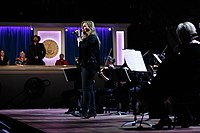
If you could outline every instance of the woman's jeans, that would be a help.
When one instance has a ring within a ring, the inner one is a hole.
[[[82,110],[83,116],[87,116],[89,114],[87,113],[96,115],[96,109],[95,98],[96,100],[95,95],[95,77],[97,72],[95,71],[97,70],[90,69],[83,67],[81,67],[81,71],[82,85],[83,97],[82,106]]]

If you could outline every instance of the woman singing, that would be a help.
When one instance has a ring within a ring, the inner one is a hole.
[[[95,93],[95,77],[98,71],[99,73],[100,69],[100,45],[101,43],[95,29],[94,22],[92,21],[83,21],[81,24],[81,32],[79,36],[77,33],[77,39],[79,47],[79,58],[81,70],[82,88],[83,95],[82,112],[82,117],[83,119],[87,119],[91,117],[95,117],[96,115]]]

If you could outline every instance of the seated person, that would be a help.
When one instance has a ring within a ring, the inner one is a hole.
[[[18,56],[15,60],[15,64],[18,65],[26,65],[28,61],[28,59],[27,59],[25,54],[24,51],[21,51],[19,57]]]
[[[69,64],[67,60],[64,59],[64,54],[60,54],[59,58],[60,56],[60,59],[58,61],[57,59],[55,65],[68,65]]]
[[[77,89],[76,88],[74,89],[68,90],[63,92],[62,94],[62,98],[65,105],[66,108],[67,106],[68,110],[64,113],[67,114],[71,114],[75,116],[79,116],[80,115],[79,112],[81,108],[81,102],[82,104],[81,99],[82,99],[81,95],[82,96],[81,92]]]
[[[0,53],[0,65],[9,65],[10,64],[9,61],[8,57],[6,56],[4,50],[1,50]]]
[[[112,94],[117,102],[118,105],[116,106],[120,106],[117,108],[119,108],[119,112],[127,112],[129,108],[129,100],[130,102],[129,95],[129,89],[127,85],[129,84],[119,81],[114,81],[111,76],[111,71],[106,71],[106,69],[116,69],[114,65],[115,61],[115,59],[110,56],[108,56],[105,62],[105,66],[101,69],[100,74],[101,77],[106,81],[105,84],[105,90],[106,88],[109,93],[113,93]],[[120,68],[118,69],[122,69],[124,68]]]
[[[100,73],[100,77],[102,77],[105,81],[109,81],[110,80],[110,76],[109,78],[110,74],[109,73],[104,71],[106,69],[113,69],[116,67],[114,65],[115,59],[114,59],[110,56],[109,55],[106,59],[104,67],[101,69],[99,75]]]
[[[151,126],[155,129],[163,129],[166,127],[171,128],[172,123],[172,119],[170,117],[170,111],[168,106],[166,106],[166,101],[170,100],[171,105],[173,111],[171,113],[177,117],[174,125],[178,125],[183,128],[187,128],[195,123],[199,123],[199,108],[195,108],[199,106],[199,96],[200,92],[199,88],[200,84],[199,85],[200,77],[200,64],[199,60],[200,54],[200,49],[199,45],[200,43],[198,34],[196,29],[194,25],[190,22],[179,23],[176,30],[176,35],[178,39],[178,46],[179,50],[174,52],[171,56],[165,59],[158,68],[156,77],[154,77],[150,85],[144,88],[140,95],[143,93],[143,97],[149,110],[149,114],[150,118],[160,119],[157,124]]]

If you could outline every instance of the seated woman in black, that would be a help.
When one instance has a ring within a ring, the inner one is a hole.
[[[5,54],[4,50],[1,50],[0,53],[0,65],[9,65],[9,60],[7,56]]]

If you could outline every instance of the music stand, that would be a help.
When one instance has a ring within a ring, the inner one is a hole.
[[[105,69],[104,68],[103,73],[109,73],[109,77],[112,81],[117,82],[131,82],[131,80],[128,74],[128,69],[120,68],[115,68],[113,69]],[[123,114],[127,114],[119,111],[115,114],[121,115]]]
[[[126,64],[131,71],[132,71],[134,75],[132,76],[136,77],[138,72],[147,72],[147,71],[142,55],[140,51],[137,51],[133,49],[127,49],[123,50],[123,52]],[[134,106],[134,120],[129,122],[127,122],[121,125],[121,127],[124,127],[128,125],[135,126],[136,126],[137,123],[140,125],[136,128],[139,129],[143,129],[142,124],[143,124],[147,125],[151,127],[152,125],[148,123],[144,122],[143,121],[144,115],[146,114],[142,113],[142,117],[140,121],[137,120],[137,112],[136,110],[137,100],[133,100],[133,97],[132,99],[132,103]],[[135,99],[138,99],[136,98],[137,88],[136,81],[134,81],[133,93],[135,94]]]
[[[131,80],[128,74],[127,69],[121,68],[117,68],[119,69],[105,69],[102,71],[108,71],[109,74],[110,72],[111,79],[114,81],[124,81],[131,82]]]
[[[75,101],[75,105],[72,106],[74,107],[69,107],[69,109],[73,108],[75,109],[71,112],[69,113],[76,117],[80,117],[81,106],[82,100],[82,91],[81,87],[82,89],[81,81],[82,83],[81,78],[81,72],[80,68],[76,67],[68,69],[64,69],[64,74],[67,82],[73,82],[74,87],[73,88],[73,89],[65,91],[67,92],[65,93],[69,93],[69,91],[72,91],[74,89],[73,93],[74,91],[73,95],[75,94],[76,99]],[[67,114],[70,112],[65,112],[65,114]]]

